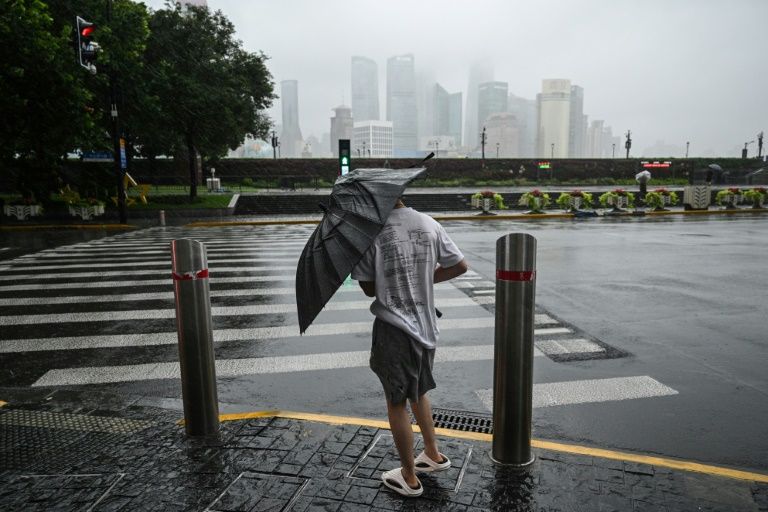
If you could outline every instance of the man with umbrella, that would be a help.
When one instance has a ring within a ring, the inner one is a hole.
[[[376,316],[373,327],[370,367],[379,378],[385,392],[389,422],[402,467],[384,473],[381,478],[386,486],[405,496],[419,496],[424,492],[415,472],[431,472],[449,469],[451,461],[439,452],[433,426],[431,406],[425,393],[436,387],[431,373],[438,333],[432,284],[449,280],[466,272],[468,267],[463,255],[438,222],[426,215],[406,207],[399,198],[384,226],[352,273],[367,296],[376,297],[370,311]],[[424,451],[414,460],[412,428],[406,406],[408,400],[424,440]]]

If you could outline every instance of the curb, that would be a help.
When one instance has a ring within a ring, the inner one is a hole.
[[[768,474],[759,473],[690,461],[636,453],[632,453],[545,440],[531,439],[531,446],[540,449],[555,452],[651,465],[689,472],[700,473],[739,480],[768,483]],[[351,425],[372,427],[389,430],[389,423],[384,420],[277,410],[267,410],[250,412],[219,415],[220,421],[236,421],[260,418],[277,418],[316,422],[339,425]],[[493,435],[476,432],[458,431],[442,428],[435,428],[435,434],[443,436],[491,443],[493,439]],[[417,425],[412,425],[415,432],[420,431]],[[184,424],[181,419],[178,424]]]
[[[8,226],[0,225],[0,231],[27,231],[51,229],[62,229],[85,230],[126,230],[137,229],[138,226],[126,224],[50,224],[48,225],[18,225]]]
[[[715,210],[683,210],[624,212],[605,215],[598,217],[628,217],[651,216],[686,215],[728,215],[768,213],[768,209],[759,209],[745,208],[743,209]],[[577,217],[572,213],[551,213],[547,214],[531,214],[473,215],[433,215],[434,219],[438,221],[467,220],[474,221],[505,220],[573,219]],[[188,228],[209,227],[242,226],[280,225],[303,224],[319,224],[321,220],[305,219],[298,219],[251,221],[228,221],[194,222],[183,226]]]

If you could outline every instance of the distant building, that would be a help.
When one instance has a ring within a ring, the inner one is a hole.
[[[351,88],[352,94],[351,105],[354,118],[360,121],[380,119],[379,106],[378,77],[378,69],[375,60],[360,56],[353,56],[351,60]]]
[[[470,152],[479,146],[479,138],[482,127],[478,125],[478,91],[480,83],[491,82],[494,78],[492,66],[488,63],[484,62],[474,62],[470,68],[468,80],[466,103],[464,111],[464,125],[463,144]]]
[[[416,93],[414,58],[412,54],[390,57],[387,62],[387,103],[386,107],[387,113],[387,120],[392,122],[393,130],[393,152],[395,156],[412,156],[416,154],[418,129],[417,120]]]
[[[568,79],[543,79],[542,84],[542,92],[537,96],[538,110],[538,133],[539,157],[565,158],[569,157],[570,102],[571,83]]]
[[[457,150],[461,144],[462,116],[462,93],[449,93],[438,83],[434,84],[433,101],[433,131],[431,135],[438,136],[450,136]]]
[[[384,158],[389,158],[393,156],[393,122],[369,120],[370,121],[355,122],[353,128],[353,133],[351,147],[353,158],[357,157]]]
[[[299,125],[298,102],[298,82],[295,80],[285,80],[281,82],[281,93],[280,97],[282,114],[282,131],[280,137],[280,149],[282,157],[292,158],[300,156],[303,149],[303,140]]]
[[[519,134],[519,157],[530,158],[534,158],[538,156],[537,145],[537,132],[538,128],[537,115],[537,105],[536,101],[509,94],[507,111],[516,117]]]
[[[481,132],[486,120],[493,114],[507,112],[508,88],[508,84],[504,82],[493,81],[480,84],[478,88],[478,127]]]
[[[604,120],[593,120],[590,124],[588,131],[587,142],[587,151],[585,156],[591,158],[601,158],[603,155],[604,142],[603,138],[604,134]]]
[[[586,133],[585,129],[583,109],[584,95],[584,89],[576,85],[572,85],[570,91],[569,137],[569,147],[568,156],[572,158],[580,158],[584,156],[584,150]]]
[[[436,157],[454,157],[458,156],[459,145],[454,137],[445,135],[437,135],[433,136],[428,136],[420,137],[419,142],[419,150],[426,153],[435,151]]]
[[[434,119],[435,86],[436,82],[433,73],[429,70],[420,70],[416,75],[416,98],[417,120],[417,135],[419,141],[423,137],[433,136],[437,134],[435,130]]]
[[[486,157],[513,158],[520,157],[520,140],[518,124],[514,115],[508,112],[491,114],[485,121],[486,133],[486,146],[485,151]]]
[[[352,140],[354,121],[352,115],[352,108],[342,105],[333,109],[335,116],[331,117],[330,146],[331,153],[334,157],[338,157],[338,140],[343,139]]]

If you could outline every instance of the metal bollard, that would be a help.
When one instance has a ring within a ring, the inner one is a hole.
[[[172,274],[174,289],[182,390],[186,433],[190,436],[206,436],[216,434],[219,430],[219,414],[216,381],[207,257],[204,244],[195,240],[181,239],[171,241],[172,267]]]
[[[498,464],[522,467],[532,464],[535,458],[531,450],[532,396],[533,386],[533,354],[536,258],[536,239],[529,234],[516,233],[505,235],[496,241],[496,303],[493,400],[493,434],[491,459]]]
[[[159,225],[161,226],[165,226],[166,224],[165,216],[165,212],[164,210],[160,210],[159,213]]]

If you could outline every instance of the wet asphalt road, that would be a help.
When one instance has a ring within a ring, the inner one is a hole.
[[[538,239],[537,305],[584,338],[598,341],[623,357],[563,361],[549,357],[535,358],[535,384],[648,377],[675,393],[598,402],[588,399],[569,405],[562,402],[534,409],[534,436],[760,470],[768,470],[768,328],[766,216],[719,218],[589,219],[584,221],[498,222],[448,222],[446,228],[465,253],[480,283],[493,281],[495,240],[507,232],[529,232]],[[226,411],[275,408],[384,418],[383,400],[376,377],[364,366],[339,369],[219,377],[219,395]],[[176,347],[170,343],[145,346],[0,353],[0,386],[27,388],[50,369],[134,365],[177,361]],[[368,350],[369,332],[355,332],[301,337],[292,335],[217,342],[217,359],[284,357]],[[438,388],[431,395],[437,407],[488,412],[476,393],[492,386],[492,361],[481,358],[437,363],[435,372]],[[0,340],[78,336],[173,332],[173,319],[72,322],[41,319],[40,324],[4,325]],[[104,250],[122,240],[144,240],[165,248],[165,237],[230,237],[234,240],[303,240],[312,226],[251,229],[144,230],[108,238]],[[176,379],[152,379],[88,385],[52,385],[87,393],[89,389],[109,389],[166,407],[179,407],[180,390]],[[103,299],[94,305],[47,305],[34,308],[34,313],[104,312],[171,308],[173,302],[164,297],[138,303]],[[89,233],[32,235],[2,234],[0,245],[27,253],[62,244],[74,244],[107,234]],[[450,284],[438,291],[438,302],[454,300],[461,306],[444,308],[443,322],[492,322],[493,315],[477,304],[464,305],[465,291]],[[214,317],[216,330],[295,325],[295,314],[288,312]],[[213,307],[293,303],[292,295],[270,295],[270,287],[292,287],[289,275],[283,283],[255,282],[247,286],[265,293],[247,298],[213,296]],[[493,328],[442,328],[441,348],[483,347],[493,342]],[[25,291],[24,297],[168,292],[169,285],[70,291],[60,289]],[[317,324],[368,322],[372,318],[364,308],[322,312]],[[333,301],[364,301],[352,282]],[[298,248],[281,262],[265,263],[262,270],[295,264]],[[3,306],[3,316],[30,314],[30,307]],[[217,283],[214,275],[211,290],[235,290],[247,285]],[[270,248],[259,247],[242,253],[255,255]],[[0,291],[6,299],[15,293]],[[64,277],[51,283],[69,282]]]

